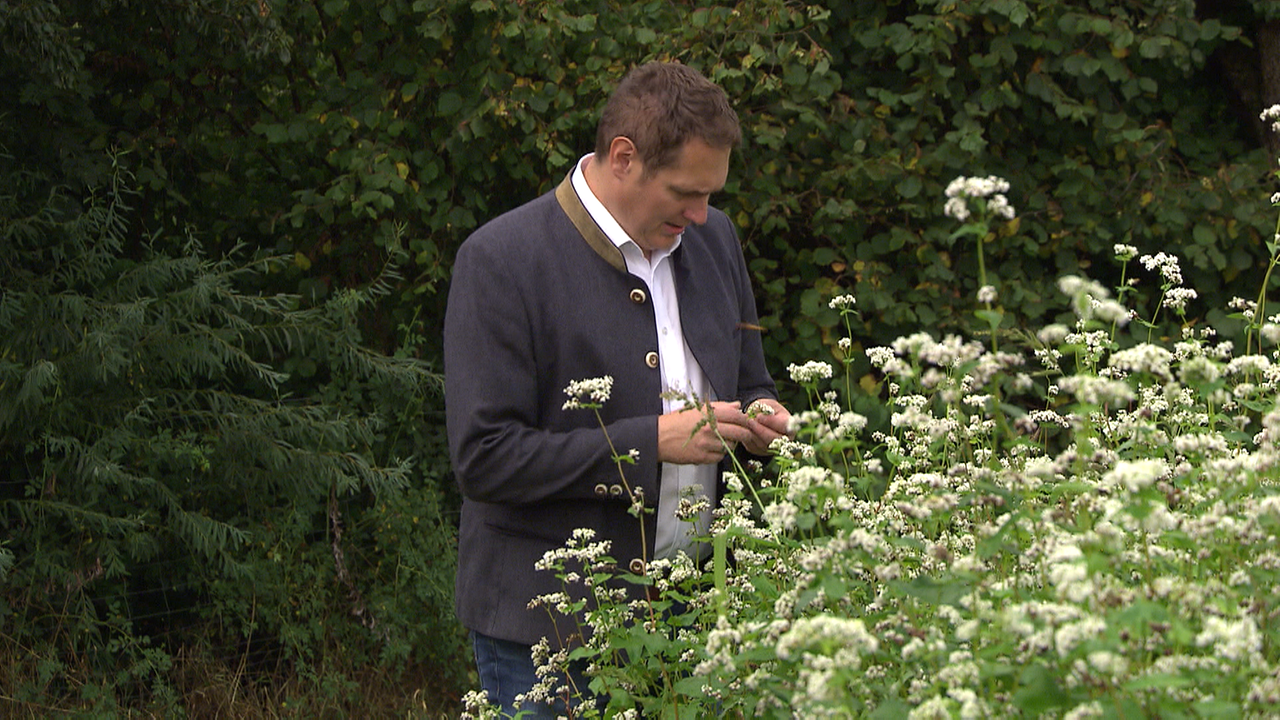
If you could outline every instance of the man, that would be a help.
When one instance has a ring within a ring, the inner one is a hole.
[[[709,512],[691,527],[674,516],[682,491],[715,498],[725,440],[761,455],[786,429],[788,413],[779,402],[763,358],[750,282],[739,241],[726,215],[708,206],[709,196],[725,185],[731,151],[742,138],[738,120],[722,90],[685,65],[656,62],[636,68],[618,85],[599,119],[595,152],[581,159],[559,188],[485,224],[462,245],[454,267],[444,330],[447,425],[453,466],[463,495],[456,601],[460,621],[471,631],[482,683],[492,700],[513,714],[515,698],[535,682],[529,647],[546,636],[555,648],[565,641],[545,608],[529,609],[531,598],[563,589],[553,573],[533,569],[545,552],[563,546],[575,528],[592,528],[621,567],[642,575],[650,558],[700,553],[689,535],[707,529]],[[596,414],[563,407],[570,382],[608,375],[614,379],[612,394]],[[661,396],[672,389],[709,402],[700,409]],[[653,512],[631,516],[629,491],[639,491]],[[634,463],[622,465],[623,485],[609,442],[620,453],[639,452]],[[750,418],[742,411],[757,400],[775,411]]]

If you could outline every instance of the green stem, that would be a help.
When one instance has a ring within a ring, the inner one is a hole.
[[[1122,263],[1122,271],[1119,285],[1117,287],[1117,297],[1118,301],[1124,303],[1126,292],[1129,289],[1127,285],[1127,274],[1128,260]],[[1110,340],[1115,343],[1118,327],[1118,320],[1113,320],[1110,333]]]
[[[984,244],[986,233],[986,228],[984,225],[981,232],[977,235],[977,252],[979,275],[979,288],[987,286],[986,277],[984,250]]]
[[[1280,217],[1278,215],[1276,229],[1273,237],[1273,241],[1267,245],[1271,251],[1271,256],[1259,293],[1256,305],[1254,318],[1250,324],[1246,339],[1246,354],[1250,354],[1254,329],[1260,329],[1265,316],[1266,295],[1270,277],[1273,270],[1280,261],[1280,240],[1274,239],[1276,237],[1280,237]],[[1261,337],[1259,337],[1259,353],[1261,350]]]

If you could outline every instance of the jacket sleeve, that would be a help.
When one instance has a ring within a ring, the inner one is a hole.
[[[657,502],[657,418],[653,415],[619,418],[608,423],[604,430],[591,410],[562,410],[563,390],[539,385],[540,368],[534,314],[546,311],[538,294],[539,280],[498,244],[467,241],[459,251],[453,270],[444,327],[447,432],[454,471],[464,497],[475,501],[500,504],[523,504],[566,499],[605,499],[628,502],[621,478],[632,488],[641,488],[648,503]],[[636,449],[640,456],[634,464],[616,464],[610,442],[619,454]]]

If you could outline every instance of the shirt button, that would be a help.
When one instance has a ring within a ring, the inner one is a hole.
[[[657,352],[651,351],[645,355],[645,363],[650,368],[657,368],[659,364],[659,357]]]
[[[637,304],[643,304],[646,300],[646,293],[641,288],[636,288],[630,291],[630,299]]]

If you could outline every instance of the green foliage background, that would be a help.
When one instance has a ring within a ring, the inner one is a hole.
[[[595,117],[613,83],[637,61],[672,58],[696,66],[728,91],[744,121],[745,141],[718,204],[737,221],[757,286],[771,367],[833,355],[838,318],[825,302],[838,291],[857,294],[864,346],[922,329],[937,334],[973,329],[977,247],[941,216],[942,190],[955,175],[1005,176],[1020,220],[985,240],[984,253],[1011,331],[1055,320],[1053,280],[1068,272],[1114,281],[1113,243],[1177,253],[1199,298],[1189,314],[1221,325],[1234,287],[1258,288],[1272,230],[1270,157],[1254,127],[1261,99],[1233,93],[1214,59],[1225,50],[1257,54],[1256,29],[1280,14],[1264,0],[1216,3],[1214,18],[1188,0],[1067,0],[652,2],[517,0],[149,0],[0,1],[1,317],[0,446],[4,638],[12,689],[0,703],[177,708],[187,702],[174,662],[195,655],[259,658],[248,674],[260,688],[301,677],[284,695],[366,710],[370,667],[391,686],[423,688],[444,699],[466,683],[464,650],[450,618],[452,521],[458,501],[447,468],[438,382],[439,328],[453,252],[477,224],[552,187],[592,143]],[[137,620],[145,612],[120,600],[177,577],[185,583],[172,633]],[[95,475],[89,457],[114,469]],[[857,399],[874,416],[874,395]]]

